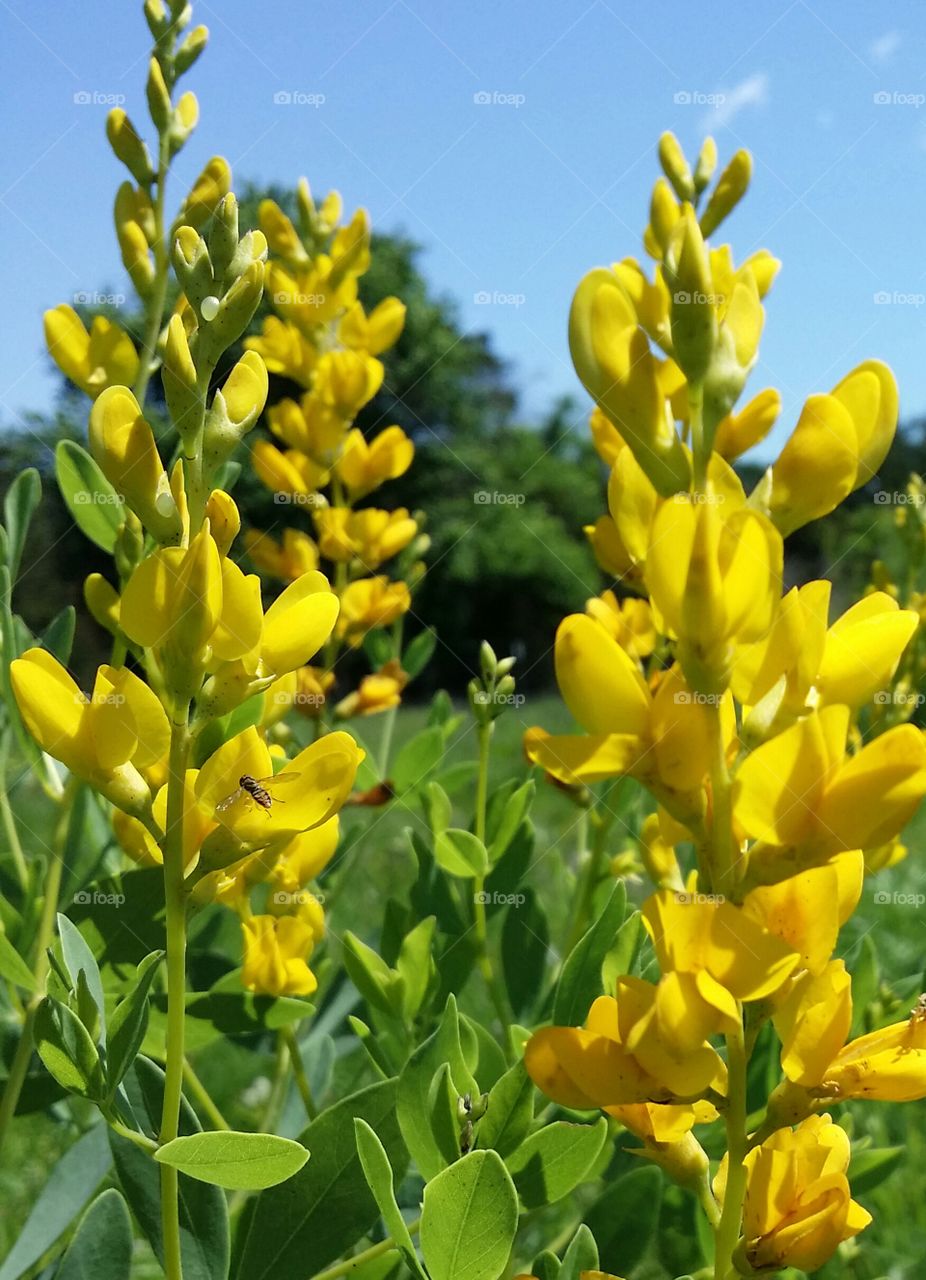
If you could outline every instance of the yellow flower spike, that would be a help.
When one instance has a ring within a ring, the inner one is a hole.
[[[885,1027],[856,1039],[843,1047],[828,1066],[822,1084],[827,1092],[839,1098],[858,1098],[901,1102],[922,1100],[926,1095],[926,1003],[921,995],[908,1020]]]
[[[722,420],[717,429],[713,444],[714,450],[730,461],[734,460],[765,439],[775,424],[780,413],[781,401],[779,392],[771,387],[760,392],[737,413],[730,414]]]
[[[215,156],[208,162],[197,178],[185,199],[177,219],[177,223],[187,225],[197,230],[203,227],[213,215],[216,209],[231,187],[231,171],[227,161],[222,156]]]
[[[405,305],[396,297],[387,297],[367,315],[360,302],[354,303],[341,320],[338,329],[338,337],[346,347],[376,356],[392,347],[400,335],[404,326],[406,311]]]
[[[658,261],[662,258],[673,230],[681,214],[681,209],[665,179],[659,177],[654,184],[651,198],[649,225],[644,234],[644,244],[648,253]]]
[[[671,293],[671,334],[673,358],[690,382],[699,383],[704,377],[712,358],[717,336],[717,322],[710,259],[692,206],[686,203],[666,247],[663,270]]]
[[[873,592],[851,607],[828,629],[816,681],[822,702],[843,703],[854,708],[863,706],[879,693],[888,690],[904,650],[919,625],[918,614],[912,610],[902,610],[893,598],[882,592]]]
[[[398,660],[392,659],[376,672],[365,676],[361,681],[359,688],[340,701],[335,708],[336,717],[343,719],[358,715],[372,715],[399,706],[401,699],[401,695],[409,679],[408,675],[402,669]]]
[[[342,449],[334,470],[354,502],[365,496],[387,480],[397,478],[408,470],[414,458],[414,446],[400,426],[390,426],[368,441],[358,429],[351,429],[344,438]]]
[[[170,732],[165,714],[152,691],[128,670],[103,667],[98,670],[92,699],[88,699],[57,660],[44,649],[32,648],[10,664],[11,685],[25,726],[44,751],[91,784],[116,806],[136,815],[150,807],[150,791],[139,770],[165,751]]]
[[[323,556],[334,561],[345,562],[358,558],[366,569],[372,571],[404,549],[417,534],[417,524],[404,507],[391,511],[369,508],[354,512],[347,508],[326,507],[317,509],[313,513],[320,551]]]
[[[613,591],[605,590],[599,596],[586,600],[586,613],[601,625],[631,657],[639,659],[649,656],[654,650],[657,638],[649,601],[632,598],[618,600]]]
[[[319,359],[314,372],[313,387],[314,393],[344,421],[352,421],[362,407],[370,401],[382,385],[384,374],[384,367],[380,361],[363,353],[348,350],[325,352]]]
[[[782,1043],[781,1060],[782,1071],[792,1083],[808,1087],[819,1085],[824,1078],[831,1063],[843,1047],[852,1023],[851,977],[842,960],[833,960],[816,973],[807,972],[800,975],[773,1015],[775,1029]]]
[[[282,539],[278,542],[269,535],[252,529],[246,530],[243,536],[244,547],[252,563],[260,572],[287,582],[292,582],[303,575],[318,568],[318,548],[310,536],[302,531],[288,528],[283,531]]]
[[[106,124],[106,134],[114,153],[141,186],[147,186],[154,179],[154,172],[146,146],[135,130],[131,122],[122,108],[117,107],[110,111]]]
[[[614,273],[599,267],[585,276],[575,294],[570,312],[569,331],[570,350],[577,373],[592,398],[606,412],[634,452],[638,462],[658,491],[667,495],[688,487],[690,471],[688,460],[667,410],[659,380],[657,363],[649,347],[647,336],[637,323],[633,308]]]
[[[65,376],[93,399],[110,387],[132,383],[137,373],[138,357],[132,340],[119,326],[102,316],[94,317],[89,335],[77,313],[69,306],[62,304],[44,313],[44,334],[49,353]]]
[[[368,270],[370,263],[370,221],[366,210],[359,208],[355,212],[349,224],[336,232],[332,245],[331,254],[333,264],[332,271],[332,282],[335,288],[347,277],[358,277]]]
[[[303,665],[318,651],[331,634],[339,615],[339,602],[322,573],[308,571],[286,587],[269,608],[264,618],[261,642],[261,662],[266,673],[279,675]]]
[[[316,349],[304,336],[296,326],[274,316],[270,316],[264,319],[262,334],[245,338],[244,345],[246,349],[255,351],[262,356],[269,372],[290,378],[306,388],[311,384],[311,378],[318,356]]]
[[[107,388],[96,400],[90,413],[89,434],[90,450],[104,474],[135,512],[148,530],[159,541],[167,543],[178,541],[182,530],[181,521],[151,428],[143,416],[134,395],[124,385]]]
[[[865,868],[862,852],[855,850],[840,855],[831,862],[804,870],[776,884],[755,888],[746,895],[742,910],[765,929],[780,938],[800,955],[802,966],[814,974],[820,973],[827,965],[837,944],[839,930],[855,909],[861,896]]]
[[[654,945],[662,972],[705,973],[737,1000],[749,1001],[763,999],[778,990],[790,975],[800,959],[792,948],[753,919],[744,911],[725,901],[691,900],[689,896],[662,889],[650,896],[642,908],[643,919]]]
[[[317,988],[317,980],[306,962],[315,944],[314,930],[306,921],[292,916],[276,917],[268,915],[257,915],[243,921],[244,959],[241,976],[244,988],[258,993],[276,997],[283,996],[311,995]]]
[[[307,263],[308,257],[296,230],[291,221],[275,201],[268,199],[263,199],[258,206],[258,220],[260,228],[266,238],[270,252],[298,266]]]
[[[809,1117],[795,1129],[781,1129],[746,1155],[747,1183],[743,1220],[744,1236],[737,1252],[742,1260],[737,1269],[774,1270],[789,1266],[813,1273],[834,1254],[839,1244],[861,1232],[871,1221],[871,1215],[852,1199],[846,1171],[851,1157],[848,1136],[826,1115]],[[714,1191],[722,1200],[726,1181],[726,1158],[714,1182]]]
[[[251,455],[253,468],[258,477],[272,492],[291,496],[296,495],[304,497],[314,495],[327,480],[329,471],[295,450],[281,451],[267,441],[261,440],[254,444]]]
[[[241,521],[238,509],[231,495],[220,489],[215,489],[210,494],[205,506],[205,516],[209,522],[210,530],[218,548],[220,556],[226,557],[240,530]]]
[[[721,175],[700,218],[701,231],[705,237],[709,237],[720,224],[732,211],[742,198],[748,188],[752,171],[752,161],[750,153],[741,148],[733,156]]]
[[[866,483],[876,475],[894,439],[899,411],[898,389],[892,371],[882,361],[868,360],[861,363],[834,387],[831,394],[846,407],[855,425],[858,442],[858,470],[855,484],[856,488]]]
[[[411,603],[411,595],[407,584],[401,581],[392,582],[384,574],[371,577],[359,579],[347,585],[341,594],[341,608],[336,631],[353,647],[358,646],[369,631],[378,628],[386,627],[409,610]]]

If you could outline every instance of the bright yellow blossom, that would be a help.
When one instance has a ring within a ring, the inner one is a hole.
[[[89,396],[95,398],[108,387],[130,385],[134,382],[138,368],[138,357],[132,340],[117,324],[102,316],[94,317],[89,334],[77,313],[69,306],[63,304],[46,312],[44,318],[45,339],[50,354],[65,376]]]

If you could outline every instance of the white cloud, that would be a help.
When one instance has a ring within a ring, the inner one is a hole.
[[[717,105],[704,117],[703,127],[709,129],[718,129],[730,125],[745,107],[764,106],[768,100],[769,77],[765,72],[754,74],[728,90],[719,93]]]
[[[901,37],[897,31],[892,30],[878,37],[869,47],[869,55],[874,62],[883,64],[889,61],[901,46]]]

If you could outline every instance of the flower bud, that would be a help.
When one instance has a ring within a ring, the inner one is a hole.
[[[177,221],[199,229],[212,217],[219,203],[230,190],[231,174],[228,162],[222,157],[212,157],[194,183],[184,202]]]
[[[186,142],[198,122],[199,116],[199,106],[197,97],[191,90],[182,95],[176,107],[172,113],[169,131],[169,147],[171,156],[177,153]]]
[[[135,130],[125,111],[120,108],[114,108],[108,115],[106,127],[107,137],[116,156],[128,169],[137,182],[143,186],[147,186],[152,182],[154,174],[147,148]]]
[[[716,168],[717,158],[717,147],[713,138],[708,135],[703,144],[697,162],[693,178],[696,195],[700,195],[710,182]]]
[[[658,148],[659,160],[664,172],[680,201],[691,201],[695,193],[694,184],[689,166],[678,140],[672,132],[664,132],[660,138]]]
[[[732,211],[746,192],[751,177],[752,161],[749,151],[742,149],[734,154],[721,176],[700,219],[700,224],[703,235],[707,238]]]
[[[199,25],[190,32],[177,50],[174,57],[174,69],[177,76],[181,75],[191,68],[202,52],[206,45],[208,38],[208,28],[203,25]]]
[[[221,279],[226,273],[238,248],[239,239],[238,230],[238,205],[234,194],[230,192],[219,202],[213,220],[208,241],[209,253],[216,279]]]
[[[180,519],[150,426],[143,417],[133,394],[126,387],[110,387],[97,398],[91,411],[89,433],[91,452],[104,474],[139,517],[150,533],[162,543],[176,542],[181,531]]]
[[[221,489],[216,489],[211,492],[206,504],[205,514],[209,521],[213,536],[221,556],[225,557],[240,530],[241,521],[237,506],[231,496]]]
[[[160,133],[167,132],[171,122],[172,110],[170,94],[165,81],[162,69],[156,58],[152,58],[149,65],[149,73],[146,86],[146,93],[151,119]]]
[[[692,205],[685,204],[681,218],[675,225],[664,259],[665,275],[672,291],[670,314],[673,355],[689,382],[700,383],[708,369],[716,340],[717,328],[710,260]]]
[[[213,294],[215,284],[210,257],[204,240],[192,226],[185,225],[180,227],[175,236],[172,255],[174,268],[188,300],[196,309],[200,309],[205,299]]]
[[[680,209],[667,183],[663,178],[659,178],[654,185],[650,207],[650,228],[659,251],[658,257],[665,251],[672,231],[680,215]]]
[[[248,351],[238,361],[221,390],[216,392],[206,420],[203,444],[203,451],[208,473],[212,474],[231,454],[247,432],[253,427],[264,408],[268,392],[268,374],[263,360],[255,351]]]
[[[175,314],[171,319],[168,326],[162,369],[162,383],[172,420],[182,438],[190,430],[197,430],[202,419],[204,408],[202,398],[198,388],[197,372],[191,354],[181,317]]]
[[[210,363],[216,363],[221,355],[244,333],[260,302],[263,289],[264,265],[260,262],[253,262],[222,298],[215,319],[205,324],[200,333],[203,357]]]

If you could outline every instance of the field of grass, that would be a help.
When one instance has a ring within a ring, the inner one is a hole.
[[[830,1264],[821,1274],[832,1280],[847,1275],[859,1280],[919,1280],[926,1262],[926,1176],[926,1107],[872,1103],[852,1105],[849,1129],[875,1146],[906,1149],[890,1179],[860,1198],[875,1215],[875,1224],[862,1238],[856,1255]],[[840,951],[853,971],[876,956],[881,974],[869,973],[869,993],[898,1019],[904,1018],[922,986],[926,941],[926,814],[921,813],[908,830],[909,858],[865,885],[862,902],[841,940]],[[340,938],[348,928],[375,947],[379,944],[387,901],[402,901],[414,881],[416,864],[407,832],[423,826],[419,802],[398,800],[380,810],[352,810],[344,819],[346,854],[332,872],[336,889],[329,913],[330,963],[336,962]],[[581,838],[577,811],[569,798],[553,787],[540,782],[534,815],[537,836],[533,860],[524,878],[547,909],[552,942],[544,960],[550,972],[558,959],[556,942],[568,933],[574,885],[574,869]],[[57,1104],[55,1120],[39,1111],[16,1120],[0,1172],[0,1258],[9,1249],[53,1163],[71,1141],[84,1117]],[[193,1055],[197,1070],[232,1125],[255,1126],[273,1070],[272,1043],[246,1043],[240,1038],[214,1041]],[[526,774],[520,739],[525,728],[536,723],[554,731],[567,728],[569,718],[557,697],[538,697],[510,709],[497,723],[492,756],[492,785]],[[441,769],[451,768],[460,815],[469,810],[476,742],[464,705],[457,704],[462,716]],[[310,1062],[324,1099],[348,1091],[360,1063],[341,1027],[330,1026],[338,1059],[333,1076],[322,1063]],[[428,708],[411,706],[398,713],[393,760],[427,722]],[[36,830],[42,829],[32,796],[22,787],[12,795],[14,810]],[[374,755],[378,752],[383,717],[361,721],[357,732]],[[297,1134],[305,1119],[295,1095],[285,1109],[279,1132]],[[140,1247],[135,1274],[142,1280],[159,1275],[150,1253]],[[616,822],[607,852],[613,856],[626,847],[628,828]],[[667,1275],[646,1261],[631,1275],[637,1280]],[[644,882],[630,877],[627,893],[636,902],[646,896]],[[467,994],[471,1008],[484,998],[480,989]],[[633,795],[622,797],[632,824]],[[254,1086],[254,1075],[264,1077],[263,1085]]]

